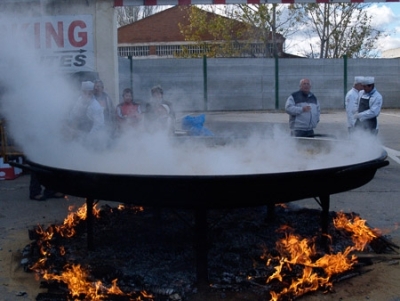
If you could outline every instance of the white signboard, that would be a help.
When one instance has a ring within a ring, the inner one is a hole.
[[[93,19],[91,15],[75,15],[73,16],[45,16],[36,18],[8,20],[6,24],[0,21],[0,30],[11,34],[15,37],[19,38],[23,37],[25,43],[27,47],[27,51],[32,50],[37,50],[40,56],[40,61],[50,67],[53,67],[62,71],[74,72],[85,71],[95,71],[95,65],[94,47],[93,36]]]

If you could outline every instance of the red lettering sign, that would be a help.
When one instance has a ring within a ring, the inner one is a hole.
[[[59,21],[60,22],[57,22],[58,27],[58,31],[56,31],[52,24],[48,22],[45,23],[45,30],[46,48],[52,48],[52,44],[51,42],[53,39],[59,49],[64,47],[63,27],[63,22]]]
[[[86,45],[88,41],[87,31],[84,31],[78,32],[77,36],[81,39],[79,40],[75,39],[75,34],[74,36],[75,31],[78,27],[83,29],[86,28],[86,24],[82,21],[79,20],[71,22],[71,23],[68,29],[68,37],[70,44],[74,47],[82,47]]]

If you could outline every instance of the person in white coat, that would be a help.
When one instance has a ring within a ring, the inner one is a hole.
[[[104,115],[104,109],[93,95],[94,83],[90,81],[83,82],[81,87],[82,93],[78,100],[74,105],[69,115],[68,122],[70,138],[81,141],[87,146],[97,149],[103,149],[107,144],[107,139]]]
[[[347,117],[347,124],[349,133],[353,133],[356,120],[354,118],[354,114],[357,112],[358,108],[358,101],[360,92],[363,88],[362,82],[364,78],[361,76],[356,76],[354,79],[353,87],[348,91],[345,97],[345,106]]]
[[[363,91],[361,91],[358,102],[358,111],[354,115],[355,120],[356,118],[355,128],[363,130],[369,132],[374,135],[377,135],[379,129],[378,122],[378,117],[380,113],[383,102],[383,98],[381,94],[376,90],[375,85],[375,77],[364,77],[362,82],[363,86]]]

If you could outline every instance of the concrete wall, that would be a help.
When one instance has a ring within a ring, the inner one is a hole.
[[[276,85],[275,76],[275,59],[207,59],[207,97],[204,96],[203,65],[203,59],[168,59],[132,60],[132,68],[128,59],[119,58],[120,93],[124,87],[132,87],[137,101],[146,101],[149,97],[149,91],[153,85],[160,84],[164,89],[165,98],[172,101],[178,110],[203,110],[207,98],[207,110],[274,110],[276,101],[275,94]],[[352,87],[354,76],[374,76],[376,89],[383,95],[385,108],[400,108],[399,89],[400,60],[394,59],[347,59],[347,83],[344,83],[345,73],[344,67],[345,63],[343,59],[279,59],[278,108],[283,109],[287,98],[290,94],[298,89],[300,79],[306,77],[312,81],[312,91],[320,101],[322,109],[340,109],[344,107],[344,93]]]

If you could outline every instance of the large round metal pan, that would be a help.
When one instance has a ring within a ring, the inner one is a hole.
[[[26,160],[27,168],[35,172],[43,185],[54,190],[70,195],[101,200],[106,200],[145,206],[190,208],[197,209],[232,208],[265,205],[287,202],[308,198],[327,196],[357,188],[364,185],[373,179],[377,169],[389,164],[386,153],[383,149],[380,155],[368,161],[355,164],[320,169],[277,173],[225,175],[176,175],[172,176],[158,175],[114,174],[80,171],[53,167]],[[324,141],[316,141],[323,145]]]

